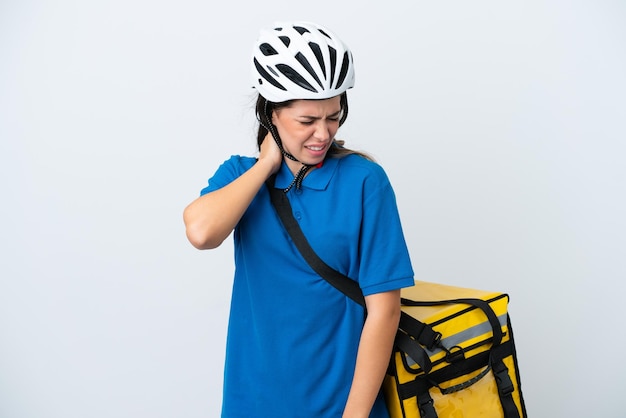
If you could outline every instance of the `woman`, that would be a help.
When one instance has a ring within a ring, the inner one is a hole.
[[[218,247],[234,230],[235,274],[227,343],[222,418],[287,418],[388,417],[380,389],[389,360],[400,313],[400,288],[413,285],[413,273],[400,222],[393,190],[383,169],[365,156],[348,149],[334,137],[348,115],[347,90],[354,85],[354,70],[351,52],[331,31],[312,23],[292,21],[261,32],[254,49],[252,70],[254,85],[259,93],[256,110],[260,124],[258,136],[259,158],[233,156],[222,164],[197,199],[184,210],[187,237],[198,250]],[[274,187],[283,189],[290,201],[295,216],[312,247],[325,262],[358,282],[365,296],[367,312],[315,273],[295,248],[271,204],[265,182],[275,173]]]

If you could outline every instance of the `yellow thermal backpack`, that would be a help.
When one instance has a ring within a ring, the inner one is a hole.
[[[482,291],[420,281],[416,281],[414,287],[402,289],[402,315],[393,355],[383,386],[386,401],[391,418],[472,418],[476,417],[499,418],[523,418],[527,417],[521,390],[520,379],[511,325],[507,310],[509,296],[503,293]]]
[[[526,418],[512,331],[507,311],[508,294],[461,288],[420,281],[416,281],[413,287],[402,289],[402,313],[389,368],[383,384],[383,390],[391,418]],[[281,190],[273,188],[275,175],[266,181],[271,200],[282,222],[297,248],[314,271],[347,296],[365,307],[365,300],[358,283],[332,268],[319,258],[308,242],[293,215],[289,201]]]

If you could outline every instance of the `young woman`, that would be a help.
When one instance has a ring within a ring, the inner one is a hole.
[[[198,198],[183,211],[188,240],[198,249],[217,248],[234,230],[235,274],[227,342],[222,418],[291,418],[388,417],[380,389],[389,360],[400,314],[400,288],[413,285],[413,273],[399,218],[394,192],[383,169],[365,156],[345,148],[334,136],[348,116],[347,90],[354,85],[353,58],[345,44],[326,28],[308,22],[289,22],[261,32],[253,53],[252,74],[258,94],[257,109],[259,157],[233,156],[220,166]],[[283,190],[292,205],[293,213],[314,251],[329,265],[359,283],[365,297],[367,311],[325,281],[310,268],[291,241],[271,203],[265,183],[274,174],[274,187]]]

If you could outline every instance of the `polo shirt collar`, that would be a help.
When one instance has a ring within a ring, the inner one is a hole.
[[[339,158],[335,157],[326,157],[321,168],[316,168],[307,174],[302,183],[302,187],[315,190],[325,190],[334,174],[338,165]],[[288,187],[294,179],[294,175],[289,169],[285,161],[283,161],[276,178],[275,187],[278,188],[284,189]]]

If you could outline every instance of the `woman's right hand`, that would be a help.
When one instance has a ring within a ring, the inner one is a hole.
[[[259,162],[267,163],[271,168],[271,174],[272,174],[278,171],[281,165],[283,158],[282,153],[276,142],[271,134],[272,133],[268,133],[261,144],[260,149]]]

